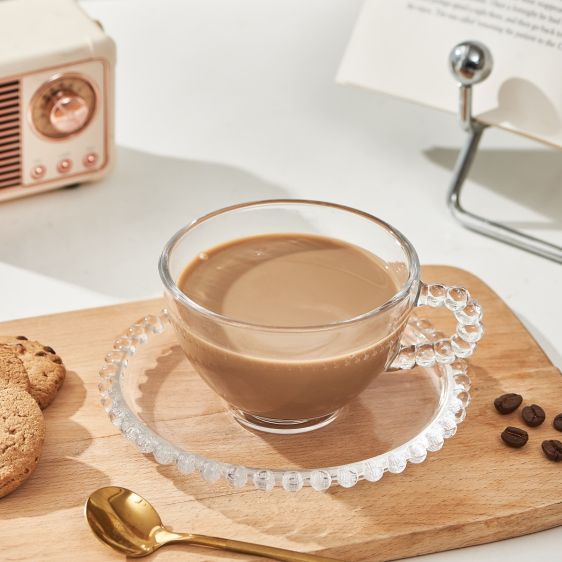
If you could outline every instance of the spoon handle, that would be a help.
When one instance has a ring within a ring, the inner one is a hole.
[[[283,562],[338,562],[335,559],[306,553],[301,553],[289,550],[246,542],[202,535],[192,534],[175,534],[177,538],[170,542],[178,542],[245,554],[265,557]]]

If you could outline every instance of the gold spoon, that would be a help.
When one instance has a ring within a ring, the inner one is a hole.
[[[123,487],[110,486],[98,489],[87,500],[85,506],[85,517],[96,537],[112,548],[130,557],[142,557],[152,553],[162,546],[171,543],[181,543],[258,556],[286,562],[334,562],[335,559],[239,541],[188,533],[174,533],[164,526],[157,512],[149,502],[137,494]]]

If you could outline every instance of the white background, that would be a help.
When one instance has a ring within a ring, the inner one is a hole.
[[[459,265],[481,277],[512,307],[557,366],[561,367],[562,266],[464,230],[448,213],[444,200],[456,153],[463,140],[454,117],[366,91],[335,85],[334,77],[361,4],[360,0],[160,0],[89,0],[82,3],[116,41],[118,50],[116,120],[118,162],[111,176],[102,182],[6,203],[0,206],[0,320],[50,313],[160,295],[156,266],[160,248],[175,230],[202,212],[234,202],[266,197],[301,197],[325,199],[359,207],[394,224],[416,245],[422,263]],[[562,155],[541,145],[501,132],[487,132],[464,198],[467,208],[562,244]],[[561,553],[562,528],[522,538],[415,559],[433,561],[494,561],[502,557],[512,561],[553,560]],[[457,94],[451,79],[451,97]],[[445,57],[430,64],[445,64]]]

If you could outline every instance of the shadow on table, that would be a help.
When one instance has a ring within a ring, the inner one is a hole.
[[[515,228],[530,228],[540,230],[559,230],[562,226],[562,156],[559,152],[547,149],[535,150],[480,149],[468,179],[506,198],[516,202],[543,215],[547,220],[543,222],[535,221],[502,221],[505,225]],[[451,148],[434,147],[425,151],[424,155],[432,162],[444,168],[452,171],[459,151]],[[482,214],[493,220],[501,220],[501,209],[494,209],[492,213],[487,210],[481,210]],[[463,193],[469,193],[471,187],[467,186]]]
[[[159,472],[173,479],[176,486],[201,506],[217,513],[217,522],[224,516],[238,526],[237,538],[262,542],[276,544],[276,537],[288,539],[296,550],[306,550],[338,559],[349,559],[351,553],[357,558],[384,552],[391,558],[410,556],[434,549],[427,544],[435,529],[452,524],[450,520],[469,521],[474,518],[471,498],[463,499],[464,480],[455,475],[479,479],[479,466],[471,461],[475,455],[480,458],[489,444],[485,441],[476,449],[466,445],[483,430],[473,423],[465,423],[459,429],[459,434],[437,453],[430,453],[429,458],[421,465],[409,465],[404,474],[398,475],[387,474],[377,483],[361,482],[349,490],[335,485],[323,494],[306,488],[293,495],[278,489],[268,493],[249,489],[227,492],[223,486],[206,484],[197,477],[183,478],[172,475],[171,467],[159,467]],[[471,373],[474,383],[474,400],[469,412],[469,419],[475,420],[489,412],[489,398],[504,391],[499,381],[479,366],[473,366]],[[459,534],[457,543],[452,539],[446,549],[461,546],[466,538]],[[197,527],[197,520],[193,519],[192,527]]]
[[[76,372],[68,370],[65,382],[54,402],[45,411],[45,420],[47,428],[47,436],[37,468],[30,478],[5,498],[0,499],[0,521],[25,517],[32,517],[65,509],[82,504],[85,500],[85,490],[92,490],[109,484],[109,479],[106,474],[79,460],[80,455],[92,444],[92,437],[89,431],[71,418],[82,406],[86,398],[86,389],[82,380]],[[55,432],[50,432],[51,426],[57,426],[56,441],[50,438]]]
[[[414,527],[417,532],[429,534],[434,525],[448,522],[451,511],[459,510],[461,520],[464,507],[454,492],[445,498],[442,492],[447,474],[478,472],[466,461],[476,452],[466,447],[467,439],[482,429],[463,423],[457,437],[448,442],[442,451],[430,454],[428,460],[421,465],[409,465],[405,473],[400,475],[387,474],[377,483],[361,482],[351,489],[334,486],[323,493],[307,488],[293,495],[277,488],[268,494],[249,487],[239,490],[231,490],[225,483],[208,484],[197,475],[181,476],[173,466],[157,466],[159,473],[171,479],[178,490],[186,494],[186,524],[190,524],[194,532],[219,533],[213,528],[200,528],[195,514],[209,510],[216,513],[217,529],[225,526],[219,523],[223,517],[235,524],[238,532],[234,538],[256,541],[275,543],[275,537],[282,537],[291,541],[296,549],[309,550],[312,543],[317,553],[338,558],[346,558],[350,548],[341,546],[341,537],[347,537],[347,544],[353,544],[356,551],[376,552],[387,543],[398,550],[403,549],[405,554],[412,554],[411,546],[397,545],[404,537],[404,528]],[[477,419],[490,409],[487,396],[501,394],[504,389],[485,369],[475,366],[470,370],[474,381],[474,400],[469,412],[470,419]],[[463,486],[462,479],[452,479],[450,486],[460,494]],[[470,516],[468,505],[466,518]],[[431,517],[436,520],[430,524]]]
[[[134,299],[162,292],[157,272],[157,261],[164,243],[180,228],[205,212],[231,204],[250,200],[287,197],[286,191],[246,171],[227,165],[166,157],[118,146],[115,168],[108,177],[99,182],[83,185],[76,189],[64,189],[5,203],[0,206],[0,221],[2,225],[2,243],[0,247],[0,261],[110,296]]]

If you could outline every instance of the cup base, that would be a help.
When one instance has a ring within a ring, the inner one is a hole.
[[[316,430],[326,426],[335,420],[341,412],[341,409],[327,415],[315,418],[300,420],[290,420],[272,419],[251,414],[235,408],[229,407],[229,412],[237,422],[246,427],[255,430],[268,433],[281,434],[298,434]]]

